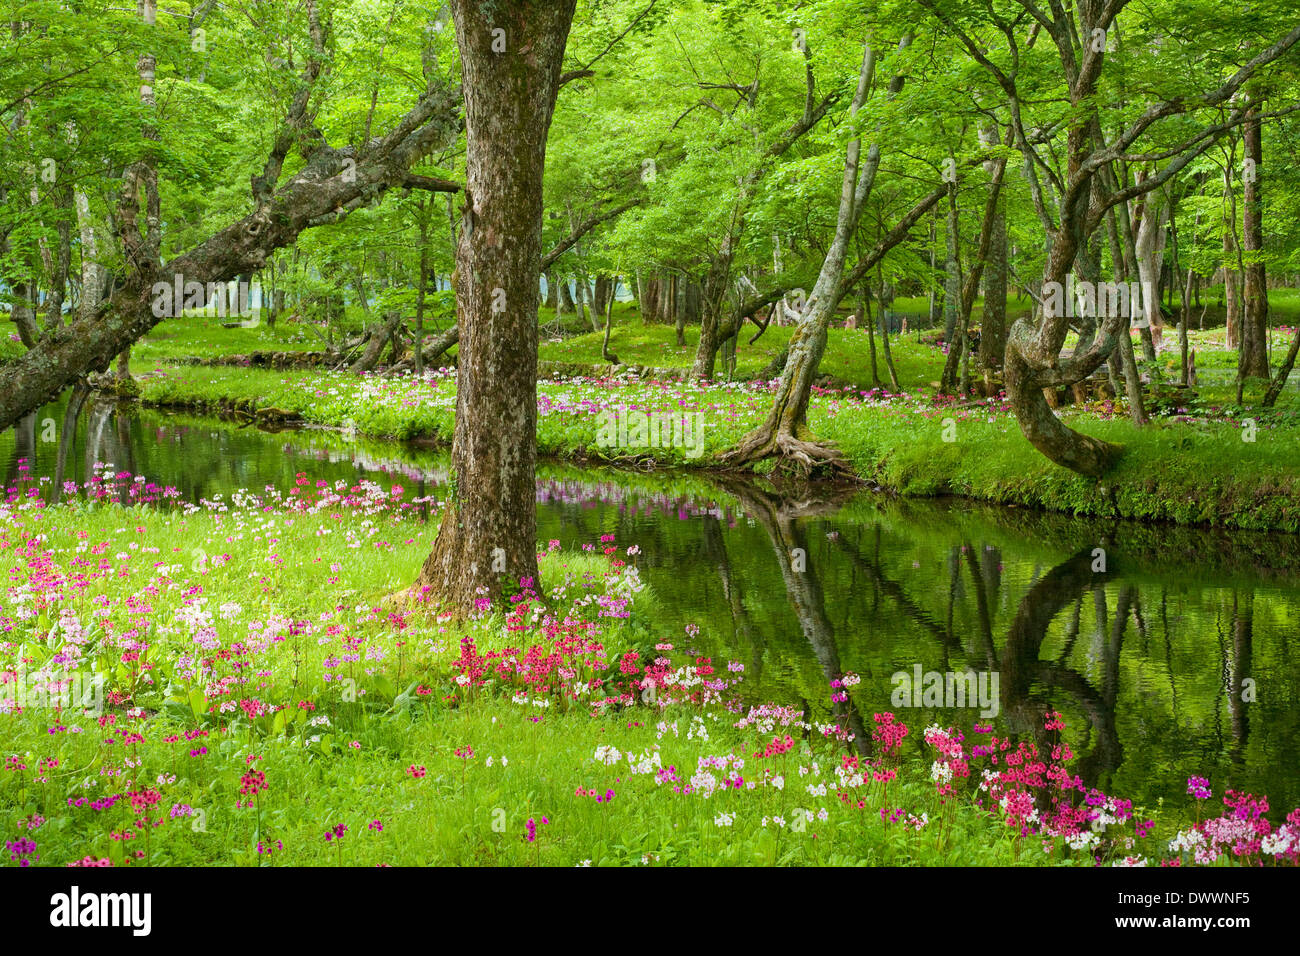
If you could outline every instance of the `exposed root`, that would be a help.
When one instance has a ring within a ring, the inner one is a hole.
[[[738,469],[749,469],[760,462],[772,458],[777,458],[774,471],[777,475],[783,473],[802,479],[817,477],[844,480],[856,480],[857,476],[849,462],[832,443],[815,441],[810,437],[803,437],[783,425],[779,426],[770,421],[744,437],[736,446],[720,456],[719,465]]]

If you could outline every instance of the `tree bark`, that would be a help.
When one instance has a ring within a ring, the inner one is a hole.
[[[400,311],[394,310],[386,315],[382,323],[377,323],[372,327],[366,349],[350,369],[353,374],[360,375],[373,370],[379,359],[386,344],[393,340],[402,319]]]
[[[1265,265],[1263,261],[1262,184],[1263,165],[1260,106],[1258,99],[1252,99],[1243,131],[1247,172],[1244,176],[1243,227],[1243,246],[1246,259],[1244,273],[1244,311],[1238,360],[1238,378],[1270,378],[1267,348],[1268,336],[1268,303]]]
[[[606,315],[608,305],[613,301],[613,284],[609,276],[603,275],[597,275],[595,281],[593,305],[597,315],[602,316]]]
[[[1287,382],[1296,362],[1298,352],[1300,352],[1300,327],[1296,328],[1289,349],[1277,373],[1273,379],[1263,399],[1263,407],[1273,407],[1276,401]]]
[[[52,257],[53,270],[50,276],[50,287],[47,295],[45,328],[47,333],[62,324],[64,298],[71,266],[71,243],[72,221],[67,214],[75,206],[71,185],[59,185],[55,191],[58,198],[59,220],[56,227],[57,247]]]
[[[564,51],[577,0],[502,0],[486,8],[474,0],[450,0],[461,57],[467,136],[467,179],[463,225],[457,249],[459,356],[456,420],[451,456],[451,484],[435,544],[419,575],[416,587],[444,607],[465,614],[520,588],[542,590],[537,580],[535,470],[538,275],[541,269],[542,194],[547,135],[553,114]],[[506,52],[493,52],[495,30],[504,30]]]
[[[1154,364],[1156,357],[1153,334],[1162,326],[1158,286],[1167,234],[1165,223],[1169,209],[1158,192],[1153,192],[1145,199],[1134,242],[1135,256],[1141,294],[1144,323],[1140,328],[1147,360]]]
[[[612,292],[613,286],[607,286],[607,292],[603,304],[605,311],[604,337],[602,343],[602,357],[604,361],[613,364],[619,364],[618,357],[609,351],[609,344],[611,335],[614,298]],[[617,284],[617,276],[613,282]]]
[[[547,289],[544,305],[548,308],[554,311],[558,311],[558,291],[556,279],[553,272],[548,272],[545,274]]]
[[[960,313],[961,280],[960,275],[959,218],[955,181],[948,184],[948,205],[945,232],[946,247],[944,297],[943,303],[944,325],[944,343],[950,355],[959,344],[954,341]]]
[[[1229,206],[1229,211],[1225,218],[1223,240],[1223,272],[1226,336],[1226,346],[1230,349],[1238,349],[1241,339],[1241,320],[1242,304],[1238,286],[1238,276],[1233,267],[1237,254],[1237,244],[1235,232],[1235,199],[1232,194],[1231,183],[1231,170],[1225,172],[1225,200]]]
[[[558,285],[558,306],[557,315],[567,314],[576,314],[576,304],[570,290],[570,281],[568,277],[560,278]]]
[[[966,277],[957,303],[960,321],[960,333],[950,346],[941,378],[940,393],[951,394],[957,392],[959,362],[961,370],[961,393],[968,391],[969,327],[975,297],[993,240],[993,226],[997,217],[1006,159],[997,159],[990,162],[991,180],[982,221],[978,246],[970,272]],[[955,188],[955,183],[950,185],[950,189]]]
[[[452,347],[457,345],[460,337],[459,326],[454,324],[449,330],[434,340],[425,350],[425,361],[434,362]]]
[[[423,348],[426,290],[429,274],[428,236],[432,207],[431,197],[421,210],[419,222],[420,250],[416,281],[416,298],[415,331],[413,343],[413,366],[416,376],[422,376],[424,369],[424,357]]]
[[[1007,233],[1004,197],[999,194],[991,226],[988,253],[984,260],[984,298],[980,334],[980,363],[983,373],[986,396],[993,394],[994,382],[1000,371],[1005,350],[1008,260]],[[981,140],[990,145],[997,144],[997,126],[991,124],[981,131]],[[991,160],[984,163],[989,175],[993,174],[996,163]]]

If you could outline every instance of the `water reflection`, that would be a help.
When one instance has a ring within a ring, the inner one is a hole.
[[[537,484],[539,537],[574,547],[612,533],[620,547],[633,546],[653,596],[635,610],[633,622],[650,637],[745,666],[748,694],[801,707],[812,717],[850,728],[862,753],[870,748],[871,713],[889,709],[896,672],[972,670],[999,674],[997,728],[1044,739],[1043,714],[1061,711],[1083,781],[1150,807],[1162,798],[1184,803],[1187,776],[1207,775],[1219,794],[1230,786],[1261,792],[1288,809],[1300,802],[1300,636],[1300,552],[1294,537],[1090,522],[952,502],[904,502],[840,489],[799,495],[763,484],[674,474],[646,476],[552,464],[541,467]],[[346,440],[327,432],[266,433],[208,419],[129,413],[73,396],[30,417],[0,441],[10,495],[24,493],[34,477],[84,483],[102,462],[197,501],[246,488],[287,487],[299,471],[316,480],[371,478],[404,486],[428,508],[446,479],[446,457],[427,449]],[[977,710],[939,707],[899,711],[916,744],[929,723],[953,724],[969,734]],[[831,700],[830,682],[850,670],[863,678],[847,701]]]

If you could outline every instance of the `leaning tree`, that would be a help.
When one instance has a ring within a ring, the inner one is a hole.
[[[906,238],[911,228],[946,194],[946,187],[937,188],[920,200],[852,269],[846,271],[847,250],[874,185],[882,154],[878,138],[863,154],[861,131],[857,130],[846,148],[836,228],[812,292],[801,310],[775,392],[773,406],[764,422],[721,456],[720,462],[731,467],[748,466],[771,457],[805,474],[815,470],[848,471],[848,463],[837,449],[810,436],[806,418],[811,391],[826,345],[829,322],[843,296],[866,276],[889,250]],[[849,112],[853,122],[870,94],[876,63],[875,49],[870,39],[865,44],[856,90]],[[903,86],[903,76],[898,73],[889,82],[886,96],[893,98]],[[899,44],[900,52],[911,44],[910,33]]]
[[[1131,0],[1083,0],[1070,6],[1054,2],[1044,9],[1032,0],[1008,0],[972,17],[962,5],[942,0],[916,0],[962,43],[971,57],[988,71],[1006,95],[1017,148],[1022,152],[1034,207],[1050,243],[1041,279],[1060,288],[1113,208],[1138,200],[1171,181],[1224,134],[1252,120],[1251,103],[1238,97],[1247,81],[1300,43],[1300,26],[1293,27],[1272,44],[1261,48],[1223,80],[1201,80],[1200,90],[1179,77],[1164,98],[1151,97],[1114,136],[1105,135],[1098,115],[1110,92],[1103,82],[1107,55],[1119,30],[1117,20]],[[1129,309],[1115,309],[1099,320],[1094,336],[1066,355],[1063,351],[1070,328],[1069,309],[1040,309],[1034,320],[1019,319],[1009,331],[1004,361],[1006,387],[1023,435],[1048,459],[1078,473],[1100,477],[1118,457],[1119,447],[1073,430],[1055,416],[1044,390],[1074,385],[1091,375],[1119,345],[1127,345],[1131,318]],[[1018,34],[1028,20],[1033,37],[1044,36],[1051,42],[1064,77],[1069,110],[1048,125],[1064,127],[1063,170],[1058,174],[1022,111],[1026,104],[1014,70],[1025,54]],[[1222,119],[1210,124],[1197,123],[1173,133],[1174,145],[1151,145],[1150,136],[1161,120],[1189,116],[1198,109],[1221,109]],[[1135,166],[1149,162],[1154,172],[1129,184],[1116,174],[1117,167]]]
[[[141,229],[138,207],[139,183],[146,183],[146,226],[154,224],[156,204],[147,187],[148,174],[144,165],[133,165],[125,179],[115,224],[126,261],[124,273],[113,277],[110,293],[95,307],[68,323],[51,329],[24,356],[0,369],[0,427],[8,427],[93,371],[104,371],[114,358],[163,319],[154,312],[154,283],[221,283],[261,270],[275,250],[289,246],[307,229],[340,221],[355,209],[375,203],[394,188],[454,192],[461,188],[456,183],[412,173],[412,167],[439,146],[455,141],[460,131],[460,90],[430,77],[416,105],[384,132],[358,145],[332,146],[316,124],[317,86],[328,62],[327,23],[317,15],[315,0],[304,0],[310,44],[300,83],[260,172],[251,178],[252,209],[243,217],[163,264],[153,228]],[[294,148],[302,157],[302,166],[281,184],[285,164]]]

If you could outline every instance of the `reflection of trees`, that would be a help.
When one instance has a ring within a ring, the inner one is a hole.
[[[15,481],[24,478],[24,473],[19,470],[19,463],[25,458],[31,471],[26,472],[26,477],[34,477],[36,473],[35,463],[36,453],[36,413],[31,413],[20,419],[15,426],[15,455],[9,466],[6,481],[6,487],[12,486]]]
[[[743,596],[734,578],[719,518],[715,515],[710,515],[705,518],[703,526],[704,553],[718,574],[733,626],[733,632],[738,639],[737,645],[747,644],[753,647],[752,659],[748,667],[748,678],[755,682],[760,681],[766,640],[761,628],[754,628],[748,612],[743,603]]]
[[[79,380],[73,387],[64,414],[60,432],[52,497],[53,502],[57,503],[61,500],[68,458],[75,446],[77,430],[80,414],[86,400],[91,390],[84,380]]]
[[[1239,767],[1244,764],[1246,747],[1249,739],[1249,720],[1243,696],[1245,691],[1244,682],[1250,675],[1253,653],[1254,609],[1254,589],[1247,589],[1243,592],[1234,589],[1231,594],[1231,614],[1228,626],[1230,639],[1226,638],[1221,612],[1217,621],[1220,679],[1215,700],[1216,734],[1220,748],[1227,750],[1232,763]],[[1230,746],[1224,738],[1221,718],[1225,696],[1229,718],[1229,732],[1232,738]]]
[[[850,541],[847,534],[841,533],[833,540],[850,559],[854,565],[865,572],[876,596],[883,596],[892,602],[904,616],[929,634],[945,648],[960,650],[961,644],[944,625],[934,620],[927,611],[908,595],[902,585],[888,577],[884,572],[879,556],[878,539],[875,557],[868,557],[858,544]]]
[[[1088,753],[1079,757],[1074,769],[1090,785],[1117,768],[1123,757],[1116,726],[1116,711],[1120,650],[1135,591],[1131,585],[1121,584],[1113,625],[1098,650],[1102,676],[1099,690],[1080,673],[1064,663],[1064,653],[1059,660],[1041,660],[1041,648],[1055,619],[1073,603],[1076,609],[1070,618],[1076,634],[1079,600],[1091,589],[1104,614],[1105,592],[1101,585],[1114,576],[1115,556],[1109,556],[1108,571],[1094,573],[1092,552],[1090,548],[1044,572],[1022,598],[997,661],[1000,677],[1001,707],[1009,726],[1016,732],[1034,735],[1043,750],[1050,746],[1043,719],[1057,691],[1067,694],[1083,712],[1097,737]],[[1067,624],[1067,655],[1069,650],[1071,624]],[[981,577],[972,572],[973,581]]]
[[[767,533],[780,569],[788,600],[802,631],[821,667],[825,682],[825,695],[831,694],[830,682],[843,674],[833,629],[826,612],[823,589],[813,566],[807,563],[802,571],[794,570],[792,557],[797,548],[805,558],[809,555],[807,537],[799,519],[830,514],[838,510],[847,494],[818,500],[783,500],[756,485],[737,480],[726,480],[723,485],[740,503],[742,507]],[[857,749],[865,756],[870,750],[870,737],[852,700],[850,696],[846,701],[832,701],[831,713],[838,722],[852,731]]]
[[[1240,599],[1237,592],[1233,592],[1233,617],[1231,665],[1228,669],[1228,700],[1233,740],[1231,755],[1234,764],[1241,765],[1244,761],[1246,746],[1249,734],[1249,719],[1245,708],[1243,680],[1249,677],[1252,658],[1254,603],[1254,591],[1250,588]]]
[[[1134,605],[1136,589],[1126,584],[1121,586],[1113,626],[1106,635],[1107,606],[1104,583],[1114,576],[1114,555],[1108,572],[1093,572],[1091,548],[1046,571],[1036,571],[1034,583],[1021,601],[1000,653],[994,638],[994,609],[991,595],[1000,590],[1000,552],[968,543],[949,552],[948,625],[936,622],[904,588],[886,575],[881,564],[842,534],[835,541],[855,565],[865,570],[876,595],[886,597],[904,616],[939,644],[945,655],[964,646],[952,629],[953,607],[962,593],[954,579],[963,552],[975,605],[975,656],[983,657],[987,667],[1000,673],[1000,706],[1011,730],[1034,735],[1044,749],[1049,746],[1043,722],[1054,692],[1065,692],[1081,707],[1097,737],[1090,751],[1079,759],[1075,769],[1086,781],[1095,782],[1101,774],[1113,771],[1123,759],[1116,726],[1120,650],[1125,629]],[[1091,590],[1097,603],[1101,640],[1094,648],[1101,667],[1100,688],[1095,687],[1080,673],[1064,663],[1078,634],[1082,599]],[[1057,660],[1040,660],[1041,648],[1055,619],[1069,606],[1074,605],[1066,626],[1066,648]]]

